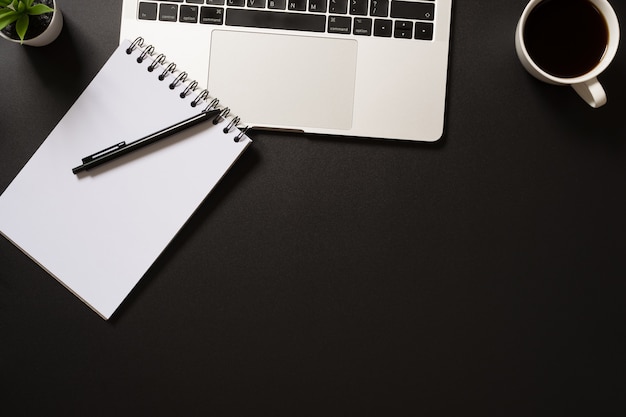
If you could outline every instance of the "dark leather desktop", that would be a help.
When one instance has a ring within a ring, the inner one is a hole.
[[[252,132],[254,143],[185,226],[108,323],[102,319],[8,241],[0,237],[0,390],[3,408],[12,416],[490,416],[625,416],[626,410],[626,39],[609,69],[600,78],[608,94],[608,105],[592,110],[569,88],[540,83],[525,72],[515,55],[513,30],[527,0],[459,0],[454,3],[445,135],[438,143],[426,144]],[[118,45],[121,1],[58,0],[66,21],[60,39],[45,48],[25,48],[0,39],[0,192],[5,189]],[[626,31],[626,2],[611,1]]]

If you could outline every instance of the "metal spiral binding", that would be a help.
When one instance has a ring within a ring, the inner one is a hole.
[[[137,47],[143,47],[143,45],[144,39],[141,37],[137,37],[126,50],[126,52],[129,56]]]
[[[236,135],[234,139],[235,142],[239,142],[248,131],[250,128],[249,126],[245,126],[238,129],[240,129],[240,130],[239,134]]]
[[[227,107],[225,107],[217,117],[213,120],[213,124],[215,125],[218,124],[226,118],[230,113],[230,109]]]
[[[154,51],[154,47],[152,45],[148,45],[137,59],[138,64],[139,63],[142,63],[145,58],[149,55],[152,56]]]
[[[236,116],[231,119],[231,120],[224,129],[223,128],[224,133],[229,133],[231,129],[237,125],[240,121],[240,117]]]
[[[194,107],[196,107],[200,101],[208,99],[208,91],[209,90],[205,89],[201,91],[201,93],[191,102],[191,106]]]
[[[174,63],[170,63],[166,68],[158,77],[159,80],[162,81],[166,78],[169,73],[173,73],[174,72],[176,68],[176,64]]]
[[[213,98],[211,101],[203,111],[206,112],[207,112],[213,109],[217,109],[219,104],[219,100],[217,98]]]
[[[166,56],[162,53],[157,56],[157,58],[148,66],[147,70],[150,72],[154,71],[157,65],[163,65],[165,62]]]
[[[231,116],[229,107],[224,107],[219,114],[213,121],[213,124],[218,124],[229,117],[233,117],[223,129],[224,134],[228,134],[235,128],[239,129],[239,133],[235,136],[234,141],[239,142],[249,130],[249,126],[240,126],[241,119],[237,116]],[[170,74],[176,73],[176,64],[171,62],[166,65],[166,56],[160,53],[147,68],[148,72],[153,72],[157,66],[165,66],[165,70],[157,77],[161,82]],[[136,61],[141,64],[148,56],[153,56],[155,49],[151,44],[144,48],[144,38],[138,36],[125,51],[130,55],[136,49],[143,49]],[[169,85],[169,88],[173,90],[181,84],[187,83],[188,73],[182,70]],[[209,99],[209,91],[204,89],[189,103],[193,107],[198,106],[202,101],[207,102]],[[198,88],[198,82],[192,79],[180,94],[180,98],[184,99]],[[205,112],[219,108],[219,99],[213,98],[202,111]]]
[[[173,90],[174,89],[179,85],[177,84],[184,83],[187,79],[187,74],[185,71],[181,71],[178,76],[169,84],[169,88]]]
[[[180,98],[184,99],[187,95],[193,91],[195,91],[198,85],[197,81],[193,80],[187,86],[184,91],[180,93]]]

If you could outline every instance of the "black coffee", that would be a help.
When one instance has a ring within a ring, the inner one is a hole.
[[[534,62],[544,71],[554,76],[562,78],[573,78],[586,74],[600,62],[606,50],[609,35],[607,24],[601,14],[593,4],[587,0],[544,0],[533,9],[527,19],[524,31],[524,40],[528,53]]]

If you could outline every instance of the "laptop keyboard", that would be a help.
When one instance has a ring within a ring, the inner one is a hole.
[[[138,19],[189,24],[221,25],[256,28],[288,30],[336,34],[424,40],[432,40],[435,11],[435,0],[408,1],[392,0],[169,0],[165,1],[140,1]]]

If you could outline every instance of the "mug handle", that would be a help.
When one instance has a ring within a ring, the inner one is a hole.
[[[597,79],[598,78],[594,78],[585,82],[572,85],[573,89],[577,92],[580,97],[588,103],[591,107],[596,108],[603,106],[607,101],[607,97],[605,92],[603,88]]]

